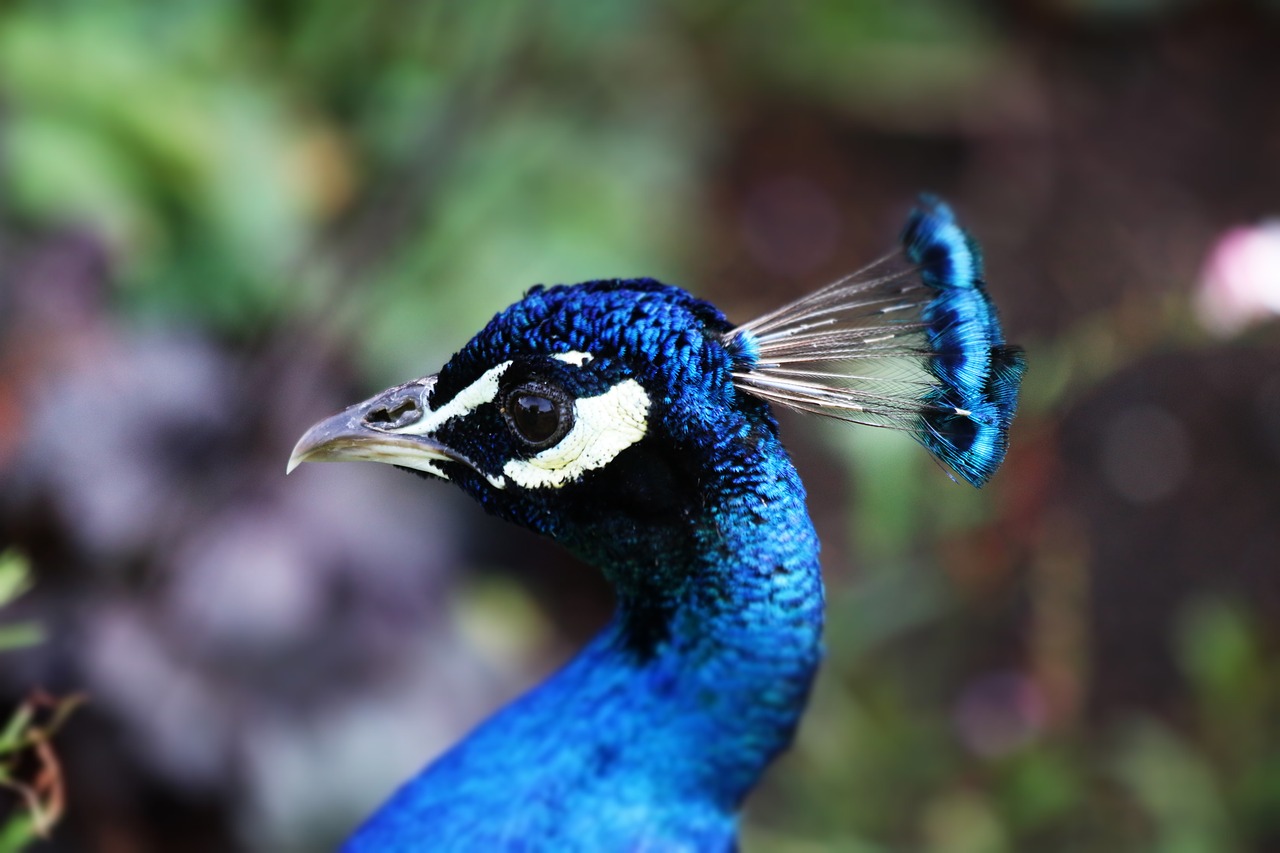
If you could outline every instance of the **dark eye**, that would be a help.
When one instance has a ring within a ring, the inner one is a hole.
[[[562,391],[539,384],[518,387],[508,395],[505,409],[505,413],[510,426],[517,436],[532,448],[540,449],[552,446],[567,434],[573,425],[572,403]]]

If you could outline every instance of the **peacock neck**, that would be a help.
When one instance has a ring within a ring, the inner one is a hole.
[[[673,550],[669,566],[641,556],[646,568],[663,579],[659,584],[636,583],[637,565],[602,566],[618,587],[619,605],[613,621],[572,663],[539,690],[553,700],[548,707],[566,699],[585,723],[578,732],[584,748],[599,746],[631,764],[631,776],[651,775],[669,790],[682,790],[684,796],[705,798],[732,813],[772,759],[789,744],[821,656],[823,593],[818,562],[818,542],[806,509],[804,491],[794,467],[771,430],[702,480],[702,504],[686,518],[686,548]]]
[[[681,524],[653,522],[647,529],[671,535],[653,548],[640,547],[644,533],[612,550],[615,560],[594,560],[614,581],[620,599],[615,617],[586,648],[543,685],[504,708],[408,784],[350,840],[347,851],[414,849],[421,838],[465,837],[473,849],[502,849],[538,838],[545,849],[734,849],[737,809],[770,761],[790,743],[821,656],[822,593],[816,537],[805,507],[803,487],[769,423],[732,436],[716,452],[719,463],[699,472],[696,499],[680,508]]]

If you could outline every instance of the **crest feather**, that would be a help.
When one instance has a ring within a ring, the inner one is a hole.
[[[733,381],[743,392],[782,406],[855,423],[907,431],[956,474],[977,487],[986,482],[1002,462],[1026,359],[1021,349],[1005,343],[995,307],[986,291],[979,248],[957,222],[949,206],[934,197],[923,196],[906,223],[898,250],[830,285],[726,333],[726,344],[741,357]]]

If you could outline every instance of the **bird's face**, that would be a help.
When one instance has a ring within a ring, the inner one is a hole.
[[[766,406],[735,391],[732,379],[734,356],[724,342],[729,325],[717,309],[675,288],[643,280],[606,282],[535,290],[497,316],[436,374],[391,388],[312,427],[300,440],[290,461],[367,460],[388,463],[455,482],[493,513],[559,539],[589,559],[602,564],[653,563],[660,556],[674,556],[694,533],[687,522],[697,515],[728,448],[747,447],[755,430],[775,428]]]

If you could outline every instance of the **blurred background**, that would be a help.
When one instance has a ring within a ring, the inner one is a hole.
[[[487,518],[459,494],[379,466],[308,466],[283,479],[291,445],[311,422],[384,386],[433,371],[486,320],[533,284],[646,274],[691,288],[740,321],[834,279],[888,250],[917,191],[943,194],[981,241],[1009,339],[1026,345],[1031,363],[1006,466],[981,493],[955,484],[907,437],[786,417],[783,428],[810,492],[829,585],[828,658],[794,749],[773,767],[746,809],[744,847],[760,851],[1280,851],[1280,251],[1280,3],[1260,0],[924,0],[491,2],[11,0],[0,8],[0,551],[0,721],[33,710],[1,735],[0,842],[16,848],[37,816],[63,818],[39,851],[305,851],[329,849],[397,785],[497,705],[545,676],[603,623],[611,607],[604,582],[551,545]],[[63,721],[39,690],[86,699]],[[51,751],[14,735],[54,730]]]

